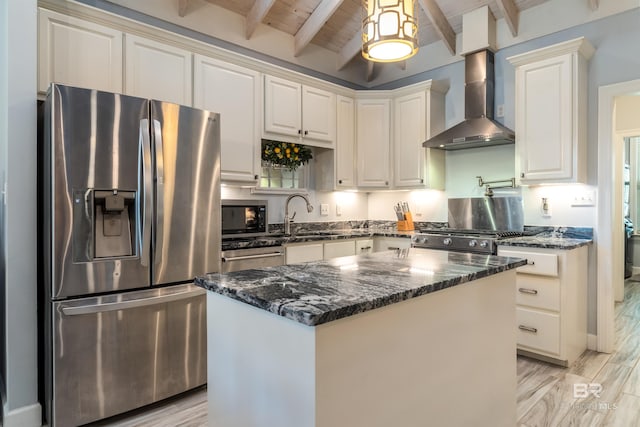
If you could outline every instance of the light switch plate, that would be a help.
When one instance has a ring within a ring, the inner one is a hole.
[[[589,190],[587,191],[583,191],[575,194],[571,202],[571,206],[595,206],[595,190]]]
[[[321,205],[320,203],[320,215],[325,216],[327,216],[329,213],[329,205],[327,204],[322,203]]]

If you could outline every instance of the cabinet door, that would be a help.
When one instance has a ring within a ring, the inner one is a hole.
[[[192,102],[192,54],[188,51],[147,39],[127,34],[125,38],[126,42],[125,49],[125,92],[130,95],[191,106]]]
[[[516,132],[521,181],[548,181],[568,179],[573,176],[573,162],[574,130],[575,122],[573,114],[572,83],[572,56],[568,54],[562,56],[536,62],[518,67],[516,71]]]
[[[390,250],[409,249],[411,246],[411,238],[393,237],[374,237],[374,252],[385,251]]]
[[[373,239],[363,239],[361,240],[357,240],[356,243],[356,255],[368,254],[373,252]]]
[[[221,179],[225,181],[256,182],[260,163],[260,132],[261,82],[260,73],[197,54],[194,59],[194,107],[220,113],[221,117]]]
[[[324,243],[324,259],[327,260],[333,258],[345,256],[350,256],[355,255],[355,240],[343,240],[345,241],[332,242],[328,242]]]
[[[425,168],[425,150],[421,145],[426,139],[426,129],[425,92],[421,91],[414,94],[404,96],[396,99],[394,104],[394,123],[395,127],[394,150],[395,158],[394,181],[396,187],[419,186],[424,184]]]
[[[372,100],[357,100],[356,123],[357,165],[358,187],[388,187],[390,172],[390,100],[386,99]]]
[[[51,82],[118,93],[122,93],[122,32],[113,29],[39,8],[38,90],[45,93]]]
[[[266,75],[264,82],[265,86],[264,123],[264,128],[265,132],[271,132],[286,135],[299,137],[302,131],[301,126],[302,109],[301,102],[301,85],[287,80]]]
[[[301,263],[305,262],[318,261],[323,259],[323,244],[321,243],[292,246],[287,246],[285,249],[285,263],[288,264]]]
[[[302,134],[304,139],[313,139],[332,143],[335,141],[336,125],[336,98],[334,94],[327,91],[306,86],[302,86]]]
[[[347,188],[356,186],[355,165],[355,103],[353,99],[341,96],[337,96],[337,126],[335,156],[336,180],[336,188]]]

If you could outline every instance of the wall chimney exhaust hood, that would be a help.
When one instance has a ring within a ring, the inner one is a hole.
[[[449,129],[431,138],[423,143],[423,147],[447,150],[455,150],[515,143],[515,133],[493,119],[494,103],[494,53],[488,50],[482,50],[477,52],[469,54],[465,57],[465,120]]]

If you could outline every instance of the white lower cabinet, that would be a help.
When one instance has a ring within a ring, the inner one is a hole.
[[[347,256],[351,256],[356,254],[355,249],[355,240],[342,240],[338,241],[324,242],[324,258],[325,260],[338,257]]]
[[[517,339],[518,353],[566,366],[570,366],[587,348],[587,260],[588,248],[584,246],[576,249],[566,250],[521,247],[499,246],[497,255],[527,259],[527,265],[518,268],[515,287],[516,297]]]
[[[356,255],[368,254],[373,252],[373,239],[360,239],[355,241],[355,247]]]
[[[331,240],[320,242],[306,243],[295,243],[285,245],[285,263],[290,264],[326,260],[339,257],[365,254],[374,252],[376,244],[382,248],[377,250],[405,249],[410,247],[411,239],[403,238],[377,238],[346,239],[344,240]]]
[[[409,249],[411,246],[411,238],[395,237],[375,237],[373,241],[373,248],[374,252],[385,251],[390,250]]]
[[[318,261],[323,260],[323,242],[311,244],[307,243],[288,245],[285,246],[285,264],[291,264]]]

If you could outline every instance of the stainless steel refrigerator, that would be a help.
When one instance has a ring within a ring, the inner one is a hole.
[[[195,276],[219,270],[220,230],[220,175],[219,114],[169,103],[52,84],[45,103],[42,161],[44,225],[43,237],[45,396],[49,426],[76,426],[137,408],[205,384],[206,380],[206,324],[204,290],[191,285]]]

